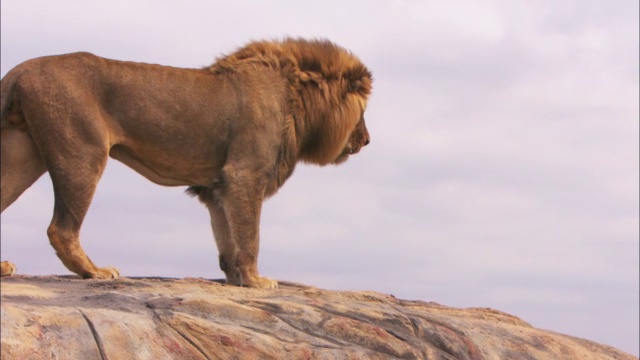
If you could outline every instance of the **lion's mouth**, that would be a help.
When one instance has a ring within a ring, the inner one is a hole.
[[[356,154],[362,149],[360,148],[362,147],[358,146],[349,145],[346,150],[347,150],[346,153],[350,155]]]
[[[339,164],[347,160],[351,154],[352,155],[356,154],[361,151],[362,146],[358,146],[357,144],[347,144],[340,155],[338,157],[334,162],[335,164]]]

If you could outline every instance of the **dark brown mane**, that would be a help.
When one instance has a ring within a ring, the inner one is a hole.
[[[368,97],[371,91],[372,74],[361,62],[357,57],[347,50],[327,40],[311,40],[287,38],[281,41],[260,41],[252,42],[231,54],[221,57],[207,69],[215,73],[223,73],[229,71],[237,71],[238,68],[248,64],[260,64],[275,69],[280,69],[287,78],[295,85],[311,82],[323,87],[322,83],[343,80],[353,86],[344,90],[351,92],[357,92],[364,98]]]
[[[311,40],[287,38],[281,41],[260,41],[252,42],[229,55],[223,56],[207,69],[216,74],[234,73],[245,71],[256,71],[261,66],[278,71],[289,84],[288,103],[291,121],[287,124],[288,156],[283,156],[292,160],[296,158],[306,162],[323,165],[333,162],[342,149],[346,140],[362,113],[372,87],[372,74],[357,57],[347,50],[327,40]],[[297,149],[293,154],[291,149]],[[291,169],[283,174],[290,173]]]

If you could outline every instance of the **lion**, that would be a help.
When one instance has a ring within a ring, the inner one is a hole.
[[[53,183],[55,202],[52,220],[47,230],[49,240],[63,264],[81,278],[112,279],[120,276],[114,267],[97,267],[84,252],[79,239],[80,228],[109,157],[120,161],[154,183],[166,186],[188,186],[187,193],[198,197],[210,213],[211,225],[219,253],[219,265],[230,285],[275,289],[277,281],[259,275],[257,263],[259,248],[259,221],[263,201],[274,194],[292,174],[298,162],[321,165],[340,164],[371,142],[363,116],[372,87],[372,74],[354,54],[330,41],[287,38],[282,40],[252,42],[202,69],[190,69],[106,59],[84,52],[32,59],[14,67],[1,81],[0,111],[1,177],[1,212],[9,206],[44,173],[48,172]],[[2,262],[1,275],[12,275],[17,269],[11,262]]]

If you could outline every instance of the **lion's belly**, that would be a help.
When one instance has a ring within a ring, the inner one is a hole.
[[[220,167],[213,159],[180,158],[174,154],[165,154],[159,153],[149,154],[139,149],[134,149],[121,145],[112,146],[109,156],[123,163],[151,181],[157,184],[167,186],[190,186],[194,185],[209,186],[218,175]]]

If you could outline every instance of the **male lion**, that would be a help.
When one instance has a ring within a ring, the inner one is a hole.
[[[212,228],[219,251],[219,263],[228,284],[262,288],[277,288],[277,281],[259,276],[257,265],[259,242],[259,219],[263,200],[275,193],[292,173],[298,160],[321,165],[341,163],[370,142],[363,115],[372,84],[372,73],[350,52],[326,40],[287,39],[274,42],[253,42],[204,69],[186,69],[105,59],[84,52],[33,59],[16,66],[1,81],[1,211],[9,206],[47,170],[53,182],[55,201],[53,217],[47,233],[57,255],[68,269],[85,278],[116,278],[120,274],[112,267],[98,268],[86,255],[79,242],[79,230],[109,156],[117,159],[155,183],[167,186],[189,186],[188,193],[198,196],[210,212]],[[2,262],[2,275],[14,274],[15,266],[8,262]]]

